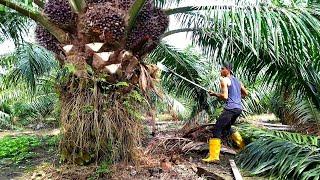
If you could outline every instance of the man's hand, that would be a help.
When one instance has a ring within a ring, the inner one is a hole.
[[[217,93],[214,92],[210,90],[208,92],[210,96],[216,96],[217,98]]]

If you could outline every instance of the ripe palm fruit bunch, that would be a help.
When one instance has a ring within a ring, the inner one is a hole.
[[[75,38],[83,38],[86,43],[95,42],[102,42],[106,43],[105,47],[106,51],[113,51],[118,49],[118,48],[130,51],[139,58],[152,51],[158,44],[162,35],[168,26],[169,21],[168,18],[162,10],[153,7],[152,0],[146,0],[145,4],[139,14],[132,29],[128,32],[127,37],[125,32],[127,24],[128,11],[135,1],[136,0],[86,0],[87,5],[84,12],[80,13],[79,15],[73,12],[68,0],[48,0],[45,5],[43,13],[47,15],[50,21],[56,24],[61,28],[68,31],[71,38],[71,42],[79,42]],[[36,36],[40,44],[52,51],[56,53],[60,53],[57,39],[41,27],[37,27]],[[77,36],[80,34],[85,36]]]
[[[106,3],[107,2],[111,4],[113,6],[120,9],[124,10],[128,10],[134,2],[134,0],[86,0],[86,1],[89,5],[92,4]]]
[[[51,22],[53,22],[63,27],[69,27],[75,25],[75,20],[76,14],[74,13],[73,12],[69,3],[68,0],[48,0],[45,5],[43,12],[47,15]]]
[[[130,33],[126,43],[126,49],[130,50],[135,53],[139,53],[139,51],[146,51],[141,54],[150,53],[156,46],[160,40],[160,36],[164,33],[167,28],[169,24],[169,19],[161,9],[157,9],[155,8],[151,10],[142,11],[138,16],[136,25],[132,30]],[[147,42],[152,43],[152,47],[144,47]],[[144,49],[144,48],[148,48],[149,49]]]
[[[118,7],[119,8],[126,11],[129,10],[129,9],[132,5],[134,2],[134,0],[121,0],[117,1],[116,7],[117,5]]]
[[[113,6],[122,10],[127,11],[128,11],[135,1],[136,0],[86,0],[87,4],[93,4],[104,3],[108,2],[112,4],[112,6]],[[145,4],[143,8],[144,9],[151,9],[153,4],[152,1],[153,0],[146,0]]]
[[[88,4],[92,4],[99,3],[111,2],[111,0],[86,0],[87,5]]]
[[[119,8],[123,10],[128,11],[135,1],[136,0],[117,0],[119,1],[115,1],[114,4]],[[144,10],[148,10],[154,7],[153,6],[152,0],[146,0],[144,5],[142,9]]]
[[[81,18],[82,27],[81,31],[89,37],[99,37],[93,39],[98,39],[102,42],[113,42],[113,41],[117,42],[121,41],[124,37],[125,33],[125,13],[119,9],[115,8],[109,3],[101,3],[97,4],[93,4],[89,6],[85,14]]]
[[[36,39],[39,44],[44,47],[48,50],[54,52],[56,54],[60,54],[62,51],[60,47],[59,48],[59,43],[57,39],[45,29],[40,25],[38,25],[36,26],[35,35]]]

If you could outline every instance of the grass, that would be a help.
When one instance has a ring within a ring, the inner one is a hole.
[[[95,172],[88,178],[88,180],[92,180],[101,178],[105,177],[106,178],[111,174],[111,170],[110,167],[112,163],[113,162],[109,159],[110,160],[106,160],[102,162],[101,163],[97,168]]]
[[[0,141],[0,161],[5,159],[6,160],[10,160],[14,162],[14,163],[18,163],[25,159],[29,158],[34,156],[36,154],[31,150],[33,149],[40,146],[41,144],[40,140],[35,136],[28,136],[10,137],[9,136],[2,138]]]
[[[11,162],[17,164],[27,159],[29,159],[36,156],[37,154],[38,153],[34,152],[35,149],[43,146],[46,147],[52,148],[57,145],[59,140],[59,136],[49,136],[41,137],[33,135],[23,135],[21,136],[14,137],[10,136],[7,136],[1,139],[0,140],[0,164],[2,164],[6,162]]]

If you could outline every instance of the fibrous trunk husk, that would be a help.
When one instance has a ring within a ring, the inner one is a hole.
[[[128,93],[123,93],[121,88],[106,93],[101,91],[96,80],[85,80],[74,77],[73,76],[67,84],[70,86],[62,86],[61,93],[61,123],[63,136],[60,145],[61,156],[62,160],[70,161],[79,164],[86,164],[94,160],[98,161],[108,159],[112,161],[124,160],[125,161],[135,161],[135,156],[136,148],[140,143],[141,129],[141,125],[136,115],[137,111],[134,112],[133,107],[142,106],[140,102],[136,102],[131,99],[134,93],[136,95],[137,91],[132,91]]]
[[[87,54],[82,52],[76,52],[82,47],[74,47],[74,51],[71,51],[68,56],[65,67],[68,73],[63,75],[60,81],[59,90],[61,101],[61,112],[62,140],[60,144],[61,158],[67,161],[74,162],[78,164],[86,164],[94,160],[98,161],[108,159],[112,161],[136,161],[135,155],[137,148],[140,143],[141,130],[140,115],[141,111],[148,109],[145,96],[149,90],[156,90],[153,83],[157,75],[157,68],[153,65],[145,65],[130,53],[123,51],[117,51],[110,54],[108,62],[97,57],[93,57],[92,67],[87,64]],[[109,62],[117,63],[115,70],[108,70]],[[94,70],[89,73],[89,71],[90,67]]]

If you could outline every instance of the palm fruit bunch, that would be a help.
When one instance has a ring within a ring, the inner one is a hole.
[[[110,3],[102,3],[98,4],[93,4],[89,6],[85,14],[81,18],[82,27],[81,31],[89,37],[99,37],[98,39],[103,42],[118,42],[124,38],[125,32],[125,13],[117,8],[112,7]]]
[[[43,12],[49,19],[52,22],[56,24],[60,27],[64,29],[67,29],[74,26],[75,25],[75,21],[76,15],[72,10],[68,0],[48,0],[45,5]],[[38,43],[50,51],[51,51],[59,55],[62,51],[62,50],[59,46],[59,41],[43,27],[39,25],[37,25],[35,33],[36,39]]]
[[[38,25],[36,26],[35,35],[36,39],[39,44],[44,47],[50,51],[55,52],[53,53],[60,54],[62,51],[60,47],[59,48],[59,43],[57,39],[50,33],[44,28],[40,25]]]
[[[135,1],[136,0],[117,0],[119,1],[115,1],[115,5],[119,8],[123,10],[128,11]],[[143,10],[148,10],[152,8],[153,6],[152,0],[146,0],[144,5],[142,9]]]
[[[151,27],[150,31],[152,32],[152,37],[155,41],[155,39],[159,39],[160,36],[164,33],[167,28],[169,24],[169,19],[167,15],[160,9],[154,9],[152,16],[150,20],[147,25],[148,25],[150,29]]]
[[[117,7],[123,10],[128,11],[130,7],[131,7],[134,2],[134,0],[118,0],[115,4]]]
[[[120,48],[130,51],[135,55],[140,56],[150,52],[157,46],[162,35],[168,26],[169,19],[161,9],[154,8],[152,4],[152,0],[146,0],[145,4],[137,18],[134,27],[128,32],[128,36],[125,38],[126,20],[128,11],[135,1],[136,0],[86,0],[87,6],[84,13],[79,15],[79,16],[73,12],[68,0],[48,0],[45,5],[43,12],[47,15],[50,21],[58,25],[60,28],[68,30],[68,32],[73,34],[78,31],[85,35],[86,42],[103,42],[107,44],[107,51],[113,51]],[[56,53],[60,53],[58,42],[54,36],[53,36],[41,27],[37,27],[36,36],[40,44],[52,51]],[[79,23],[79,27],[75,25]],[[79,22],[75,23],[77,19]]]
[[[86,4],[90,6],[90,5],[94,4],[105,3],[107,2],[114,3],[115,0],[86,0]]]
[[[45,5],[43,12],[47,15],[50,21],[63,27],[69,27],[75,25],[75,20],[76,14],[73,12],[69,3],[68,0],[48,0]]]
[[[91,4],[104,3],[108,2],[112,4],[111,5],[122,10],[128,11],[135,1],[136,0],[86,0],[87,4]],[[144,9],[151,9],[153,4],[152,5],[152,0],[146,0],[145,4],[143,8]]]
[[[154,9],[146,11],[142,11],[139,15],[137,19],[137,22],[135,26],[131,31],[129,34],[126,44],[126,49],[130,50],[135,53],[139,53],[136,51],[139,51],[143,50],[143,45],[148,42],[152,42],[153,43],[153,47],[146,50],[147,51],[142,53],[147,53],[151,52],[156,46],[155,46],[160,40],[160,36],[164,33],[167,28],[169,24],[169,19],[161,9],[158,9],[154,8]]]

